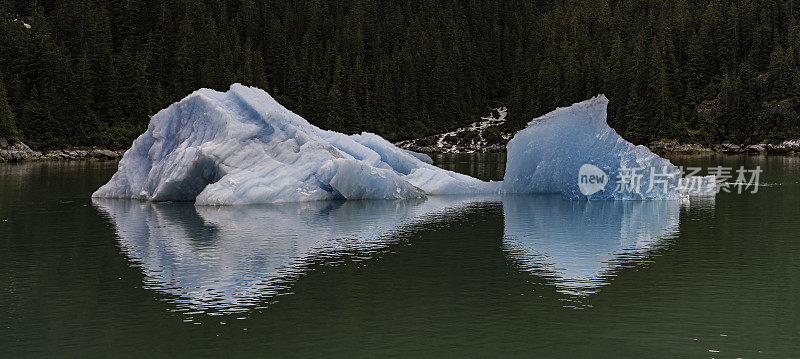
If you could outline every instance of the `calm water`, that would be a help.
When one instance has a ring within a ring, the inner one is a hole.
[[[170,356],[347,357],[630,357],[747,358],[800,357],[800,157],[711,157],[673,158],[679,165],[763,167],[765,187],[750,195],[721,194],[714,200],[695,201],[688,205],[671,202],[569,202],[554,196],[482,197],[437,197],[415,201],[358,201],[213,208],[203,208],[184,203],[149,203],[125,200],[90,200],[91,192],[110,178],[116,164],[95,162],[0,165],[0,357],[166,357]],[[495,155],[437,156],[439,165],[487,179],[502,178],[504,162]]]

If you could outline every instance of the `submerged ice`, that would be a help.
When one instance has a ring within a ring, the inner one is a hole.
[[[624,140],[606,124],[607,99],[602,96],[554,111],[533,121],[509,142],[506,174],[503,182],[488,182],[433,166],[428,156],[401,149],[379,136],[369,133],[350,135],[320,129],[284,107],[260,89],[234,84],[227,93],[202,88],[153,116],[146,132],[136,139],[121,161],[117,172],[110,181],[95,192],[92,197],[141,199],[155,201],[191,201],[203,205],[219,205],[310,201],[336,199],[403,199],[445,194],[556,193],[572,198],[621,199],[672,199],[680,197],[676,186],[651,186],[646,177],[638,184],[649,191],[641,193],[615,191],[610,181],[623,168],[653,168],[659,171],[677,171],[674,165],[641,146],[636,146]],[[579,191],[579,167],[590,164],[609,176],[603,188],[588,195]]]

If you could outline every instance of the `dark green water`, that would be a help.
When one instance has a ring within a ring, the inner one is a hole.
[[[154,204],[123,200],[92,201],[88,196],[115,172],[115,163],[82,162],[0,165],[0,357],[450,357],[767,358],[800,356],[800,157],[722,157],[674,157],[678,165],[762,167],[761,181],[769,184],[754,195],[724,194],[688,205],[660,202],[569,202],[553,196],[486,197],[482,198],[443,197],[401,202],[365,201],[214,208],[202,208],[183,203]],[[439,165],[487,179],[501,178],[504,164],[492,155],[438,156]]]

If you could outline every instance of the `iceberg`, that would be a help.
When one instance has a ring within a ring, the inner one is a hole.
[[[499,192],[499,182],[486,182],[433,166],[429,157],[400,149],[377,135],[365,133],[350,136],[320,129],[282,106],[263,90],[234,83],[228,92],[201,89],[154,115],[145,133],[139,136],[121,160],[118,171],[109,182],[94,192],[93,198],[129,198],[156,201],[192,201],[200,205],[221,205],[310,201],[338,199],[399,199],[418,198],[430,194],[467,194]]]
[[[92,195],[99,198],[129,198],[156,201],[192,201],[199,205],[223,205],[312,201],[342,199],[400,199],[419,198],[429,195],[468,195],[510,193],[556,193],[574,199],[680,199],[676,166],[641,146],[635,146],[622,138],[606,124],[607,99],[602,95],[566,108],[561,108],[532,121],[509,142],[506,173],[503,181],[488,182],[436,167],[428,156],[399,148],[378,135],[367,133],[348,135],[318,128],[281,105],[263,90],[234,83],[226,93],[203,88],[154,115],[147,129],[124,155],[114,176]],[[619,189],[611,185],[614,176],[621,177],[626,170],[632,173]]]
[[[622,138],[607,123],[607,110],[608,100],[603,94],[565,108],[560,108],[533,120],[513,137],[507,145],[507,167],[502,187],[505,193],[559,193],[572,199],[679,199],[678,179],[679,169],[669,161],[655,154],[642,145],[636,146]],[[596,186],[581,186],[583,180],[592,181],[592,176],[603,182]]]

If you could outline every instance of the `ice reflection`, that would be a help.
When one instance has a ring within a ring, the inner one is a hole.
[[[472,203],[486,201],[487,197],[455,197],[445,196],[411,201],[329,201],[256,206],[202,207],[187,203],[155,203],[121,199],[93,199],[94,205],[109,216],[116,227],[120,246],[127,256],[141,267],[145,275],[145,286],[169,294],[181,310],[191,313],[221,314],[248,310],[265,298],[279,293],[314,260],[330,260],[343,252],[367,256],[373,251],[391,243],[394,234],[410,225],[448,215]]]
[[[503,208],[505,219],[505,245],[510,257],[525,270],[551,279],[559,292],[577,295],[586,295],[596,292],[599,287],[607,283],[614,270],[629,263],[636,263],[642,260],[647,252],[656,247],[665,239],[675,235],[679,229],[680,205],[679,201],[569,201],[557,196],[508,196],[503,198]]]
[[[285,291],[314,262],[332,263],[346,255],[351,259],[370,258],[375,251],[385,248],[403,238],[402,231],[412,226],[457,218],[468,206],[482,202],[502,202],[504,227],[503,248],[511,259],[524,270],[550,279],[559,292],[584,295],[593,293],[610,279],[621,266],[641,263],[650,251],[678,232],[681,203],[676,201],[569,201],[557,196],[538,196],[434,197],[410,201],[336,201],[249,206],[215,207],[197,207],[189,203],[155,203],[121,199],[93,199],[95,206],[108,215],[116,227],[120,247],[130,259],[143,269],[146,287],[168,294],[181,312],[215,314],[248,311]],[[711,202],[697,204],[702,208],[714,206]]]

